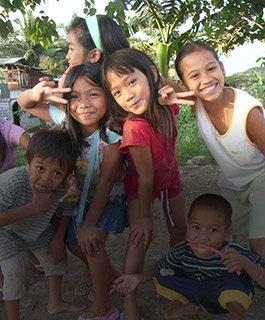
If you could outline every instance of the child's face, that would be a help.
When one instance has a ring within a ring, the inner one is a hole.
[[[85,53],[85,49],[84,48],[78,41],[76,32],[72,31],[70,31],[68,37],[68,51],[66,57],[67,60],[70,65],[75,66],[84,63],[85,61],[89,61],[89,55]]]
[[[117,74],[112,71],[108,72],[107,78],[110,85],[110,91],[115,100],[126,112],[131,113],[138,115],[144,114],[150,107],[150,89],[148,81],[146,77],[142,72],[135,68],[133,73],[125,74]]]
[[[81,124],[82,128],[82,132],[84,136],[90,135],[98,129],[99,120],[105,116],[107,109],[107,105],[106,96],[104,90],[91,82],[88,82],[88,79],[83,77],[78,77],[74,83],[70,97],[70,113],[73,118]]]
[[[207,209],[200,207],[194,207],[192,211],[188,224],[188,229],[187,233],[188,239],[193,240],[212,247],[218,250],[222,248],[224,244],[228,241],[232,233],[232,229],[226,226],[224,215],[219,212],[215,210]],[[211,250],[199,247],[191,247],[195,255],[200,258],[205,258],[214,253]]]
[[[187,55],[181,60],[180,65],[180,70],[182,71],[184,84],[188,87],[189,90],[193,90],[195,92],[195,96],[203,101],[214,101],[218,99],[223,93],[224,81],[224,72],[223,65],[217,61],[212,52],[204,49],[199,50],[194,52]]]
[[[59,161],[51,158],[44,159],[38,156],[34,156],[30,164],[27,163],[27,168],[28,166],[30,180],[31,184],[33,184],[37,191],[41,192],[46,193],[56,190],[62,183],[68,171],[68,167],[69,166],[65,165],[61,168]]]

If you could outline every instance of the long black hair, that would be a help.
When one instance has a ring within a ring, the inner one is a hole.
[[[65,80],[64,87],[67,88],[72,88],[77,78],[84,78],[90,83],[99,87],[103,89],[101,78],[101,64],[97,63],[86,62],[82,64],[75,66],[71,68]],[[87,146],[87,144],[82,134],[81,124],[72,117],[70,111],[70,99],[71,93],[64,93],[64,98],[68,100],[68,104],[66,106],[66,110],[67,122],[69,126],[70,135],[74,143],[78,148],[79,152],[82,152],[83,148]],[[100,119],[99,124],[100,137],[105,141],[108,142],[108,139],[106,135],[106,123],[108,119],[108,109],[103,118]]]
[[[125,120],[130,119],[142,118],[146,119],[155,130],[160,130],[168,142],[168,138],[175,138],[177,133],[175,128],[173,115],[168,106],[161,106],[158,101],[158,93],[160,82],[160,78],[159,73],[155,65],[149,56],[143,52],[132,48],[128,48],[117,51],[110,56],[105,58],[102,67],[102,79],[104,87],[108,96],[110,109],[111,118],[110,127],[122,135],[122,128]],[[110,92],[109,88],[108,73],[113,72],[116,74],[127,74],[134,73],[136,68],[146,76],[150,90],[150,108],[144,115],[135,115],[129,114],[120,107],[115,101]],[[157,78],[156,80],[155,75],[151,67],[155,67],[157,74]]]
[[[99,28],[101,45],[103,51],[99,62],[102,63],[103,59],[119,49],[128,48],[129,44],[127,39],[122,29],[113,19],[106,15],[97,15],[98,24]],[[95,44],[88,29],[85,19],[80,17],[76,17],[72,22],[68,30],[68,34],[71,30],[76,33],[78,42],[84,47],[85,53],[91,50],[96,48]]]

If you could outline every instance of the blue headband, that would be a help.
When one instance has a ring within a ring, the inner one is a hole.
[[[96,15],[88,17],[85,19],[89,31],[91,35],[93,41],[97,49],[103,52],[101,44],[99,28],[98,24],[97,17]]]

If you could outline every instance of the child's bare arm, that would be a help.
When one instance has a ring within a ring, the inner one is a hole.
[[[32,186],[33,194],[33,198],[32,202],[24,206],[9,209],[0,211],[0,226],[4,226],[15,222],[38,213],[42,211],[46,211],[50,209],[51,203],[51,199],[52,193],[42,193],[37,191],[34,186]]]
[[[133,291],[142,283],[149,281],[151,281],[154,275],[158,268],[154,265],[141,273],[135,274],[126,274],[121,276],[117,279],[115,281],[115,287],[118,292],[125,295]]]
[[[243,270],[247,272],[252,279],[258,283],[261,287],[265,288],[265,270],[261,266],[256,263],[255,263],[245,256],[244,256],[238,252],[238,251],[233,248],[229,248],[224,250],[224,254],[222,258],[224,264],[227,268],[229,273],[233,273],[234,272]]]
[[[64,260],[67,256],[67,252],[66,247],[64,243],[64,239],[69,222],[70,222],[71,216],[62,216],[60,219],[59,225],[57,226],[55,234],[48,248],[48,249],[47,253],[51,253],[53,255],[54,261],[55,264],[60,261]]]
[[[96,229],[96,224],[107,202],[119,169],[121,162],[121,155],[119,151],[119,147],[120,143],[115,143],[105,147],[104,152],[103,159],[101,167],[101,174],[100,179],[96,186],[92,201],[85,219],[80,230],[78,234],[78,241],[80,245],[83,252],[87,254],[91,255],[98,251],[98,241],[105,241],[101,238],[97,228]]]
[[[156,235],[156,229],[152,219],[152,215],[151,211],[152,207],[152,201],[153,179],[153,165],[151,151],[150,147],[129,146],[129,150],[134,161],[138,176],[138,200],[139,204],[138,217],[134,225],[130,229],[130,240],[136,248],[143,237],[144,239],[144,248],[147,248],[152,240]]]
[[[265,155],[265,121],[264,116],[259,107],[256,107],[250,111],[247,119],[247,123],[246,127],[247,131],[249,137],[252,142],[256,143],[260,151]]]

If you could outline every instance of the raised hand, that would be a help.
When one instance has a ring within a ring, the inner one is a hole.
[[[78,202],[79,198],[79,194],[77,184],[76,177],[73,171],[70,175],[69,174],[65,180],[64,184],[67,191],[65,195],[60,199],[60,202],[64,202],[66,199],[68,202],[69,203],[74,203]]]
[[[50,81],[49,77],[41,77],[43,78],[39,78],[40,82],[32,88],[32,97],[33,101],[38,102],[47,100],[60,104],[67,104],[68,102],[67,100],[62,98],[62,94],[64,93],[71,92],[71,88],[55,88],[54,89],[55,83],[54,81]]]
[[[166,85],[159,90],[158,95],[159,93],[159,98],[158,100],[161,105],[167,105],[178,104],[191,105],[191,106],[195,105],[195,102],[194,91],[180,92],[175,92],[173,88],[167,85]]]

